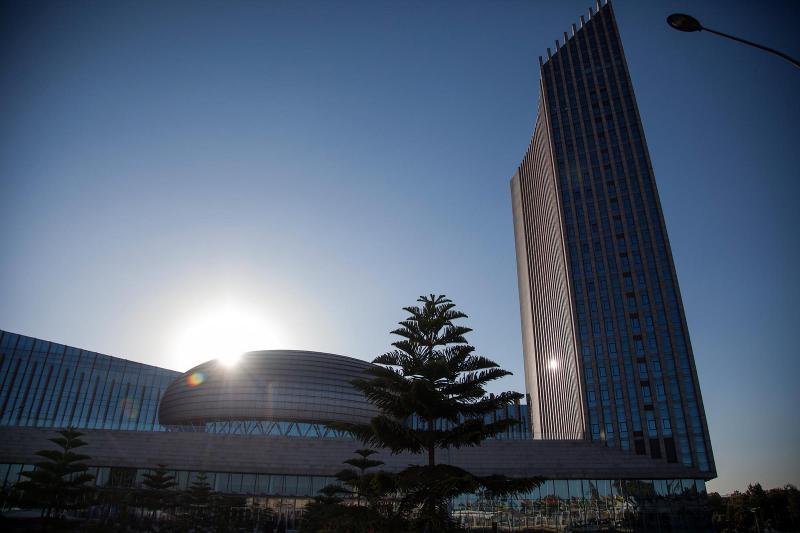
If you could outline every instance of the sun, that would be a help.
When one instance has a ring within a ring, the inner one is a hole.
[[[282,345],[278,324],[256,311],[234,304],[226,304],[221,306],[211,307],[196,313],[184,320],[175,337],[172,353],[173,360],[182,371],[209,360],[217,359],[226,366],[234,366],[245,352],[259,350],[274,349]]]

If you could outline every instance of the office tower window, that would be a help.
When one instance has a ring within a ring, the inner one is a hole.
[[[660,458],[663,449],[686,464],[713,473],[713,460],[691,348],[661,208],[628,68],[611,5],[605,4],[542,60],[539,109],[533,136],[527,152],[511,181],[527,393],[539,399],[530,413],[534,438],[588,438]],[[547,371],[546,361],[555,356],[564,363],[556,373]]]

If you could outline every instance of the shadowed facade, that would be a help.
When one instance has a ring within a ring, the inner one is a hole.
[[[454,517],[480,528],[501,515],[513,529],[531,525],[551,531],[620,524],[633,531],[697,531],[710,529],[704,501],[705,481],[716,476],[686,324],[653,175],[611,5],[606,4],[577,27],[541,64],[540,105],[532,143],[511,182],[517,257],[528,406],[515,405],[498,416],[530,417],[530,432],[510,434],[475,447],[442,451],[442,460],[481,475],[542,476],[549,478],[534,491],[500,500],[485,494],[464,494],[453,500]],[[34,452],[54,445],[47,440],[56,428],[73,427],[85,432],[87,463],[98,487],[116,490],[140,487],[145,474],[163,462],[176,474],[177,490],[186,490],[202,471],[217,493],[249,495],[251,505],[268,507],[296,527],[304,508],[361,444],[347,435],[327,430],[326,422],[366,422],[376,411],[349,383],[371,364],[335,354],[279,350],[247,353],[235,368],[208,361],[183,374],[0,330],[0,486],[11,487],[38,459]],[[390,472],[425,462],[424,456],[377,454]]]
[[[363,395],[349,384],[352,380],[363,378],[363,373],[371,364],[357,359],[333,354],[292,350],[272,350],[245,353],[236,365],[228,367],[215,360],[204,363],[186,372],[167,387],[159,407],[159,421],[164,426],[201,425],[229,421],[279,421],[323,424],[329,422],[367,423],[378,411],[363,400]]]
[[[586,438],[640,454],[700,469],[714,477],[715,467],[686,320],[654,176],[612,5],[607,3],[585,17],[540,62],[540,106],[532,142],[511,183],[517,254],[526,384],[530,398],[531,425],[535,439]]]

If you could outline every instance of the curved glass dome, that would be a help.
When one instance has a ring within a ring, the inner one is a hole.
[[[233,421],[273,421],[311,423],[349,422],[366,423],[378,413],[361,393],[349,385],[352,380],[364,377],[362,372],[372,364],[356,359],[328,353],[285,350],[246,352],[235,366],[228,367],[216,360],[209,361],[187,371],[168,386],[159,405],[159,422],[165,426],[204,426],[210,423]]]

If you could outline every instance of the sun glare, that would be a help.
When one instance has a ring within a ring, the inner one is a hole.
[[[273,349],[281,346],[281,340],[276,324],[262,315],[239,306],[226,305],[199,313],[187,319],[175,338],[173,357],[177,367],[184,370],[211,359],[218,359],[223,365],[231,367],[236,365],[244,353],[249,351]],[[203,377],[199,376],[193,379],[202,381]]]

